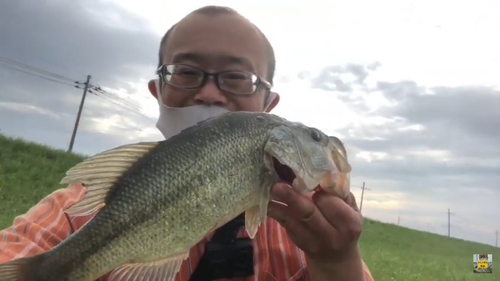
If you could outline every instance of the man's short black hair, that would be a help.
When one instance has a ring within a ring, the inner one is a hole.
[[[253,25],[260,34],[264,38],[264,42],[267,53],[268,58],[267,69],[267,77],[264,77],[271,83],[273,83],[274,73],[275,75],[276,62],[274,50],[271,44],[265,35],[261,31],[257,26]],[[205,6],[194,11],[193,13],[198,13],[211,16],[214,16],[226,14],[240,14],[236,11],[228,7],[214,6]],[[169,36],[175,27],[176,25],[175,23],[165,34],[161,39],[158,57],[158,68],[163,64],[162,59],[162,50],[166,43]]]

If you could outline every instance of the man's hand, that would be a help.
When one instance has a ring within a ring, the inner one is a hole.
[[[351,192],[345,200],[323,191],[318,191],[311,195],[301,195],[287,184],[279,182],[274,185],[272,191],[273,199],[285,204],[271,201],[269,205],[268,215],[278,221],[286,230],[289,236],[299,248],[303,250],[306,255],[309,273],[312,280],[363,280],[362,264],[357,245],[358,239],[361,233],[362,223],[362,217]]]

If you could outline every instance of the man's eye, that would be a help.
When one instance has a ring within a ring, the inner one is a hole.
[[[195,76],[200,74],[198,72],[190,71],[180,71],[176,72],[177,75],[190,76]]]
[[[232,79],[236,79],[234,80],[239,79],[242,80],[240,79],[245,79],[245,76],[241,75],[230,75],[226,78]]]

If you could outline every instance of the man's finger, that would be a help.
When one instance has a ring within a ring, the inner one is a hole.
[[[358,208],[355,196],[354,196],[351,191],[348,195],[348,196],[345,200],[347,204],[351,206],[352,208],[358,212],[359,212],[359,208]]]
[[[304,237],[308,237],[311,235],[307,227],[304,227],[303,222],[297,219],[291,212],[289,207],[278,202],[271,201],[268,206],[268,216],[276,220],[281,226],[285,228],[290,235],[299,239],[300,240],[304,240]]]
[[[289,206],[294,213],[293,215],[299,219],[305,221],[309,220],[314,214],[317,209],[313,202],[304,196],[301,195],[288,185],[283,183],[278,183],[274,185],[272,190],[273,198]]]
[[[269,216],[277,221],[284,226],[288,223],[290,215],[287,206],[279,202],[271,201],[268,205],[268,216]]]
[[[318,210],[327,221],[334,227],[338,230],[342,230],[350,225],[355,217],[360,214],[356,211],[342,199],[336,196],[329,194],[325,192],[320,191],[313,194],[313,202],[318,206]]]
[[[271,201],[268,206],[268,216],[271,218],[276,220],[286,231],[289,236],[294,242],[298,246],[309,253],[316,253],[321,252],[324,248],[324,243],[320,242],[327,237],[327,241],[334,241],[339,239],[338,234],[335,230],[321,214],[319,211],[316,211],[314,216],[309,221],[303,221],[294,216],[293,213],[292,208],[278,202]]]
[[[285,184],[283,185],[276,184],[273,188],[274,197],[281,202],[287,205],[286,210],[287,219],[285,218],[289,231],[297,233],[302,229],[306,229],[310,232],[322,236],[326,235],[330,236],[334,235],[335,229],[319,210],[312,200],[296,191]],[[298,229],[291,229],[296,228]]]

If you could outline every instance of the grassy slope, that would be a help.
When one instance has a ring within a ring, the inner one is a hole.
[[[495,271],[491,274],[472,274],[472,255],[481,253],[492,254],[496,257],[500,257],[500,249],[489,246],[436,235],[369,220],[365,220],[363,233],[360,241],[360,245],[363,257],[370,268],[376,280],[425,280],[447,281],[462,280],[500,280],[499,273]],[[0,135],[0,229],[9,226],[15,216],[27,211],[33,205],[54,190],[61,187],[58,183],[68,169],[83,159],[83,157],[20,140],[14,140]]]
[[[63,186],[59,184],[65,173],[68,169],[83,159],[83,157],[57,150],[44,146],[19,140],[14,140],[0,135],[0,228],[4,228],[12,223],[12,219],[17,215],[25,212],[37,202],[54,190]]]

